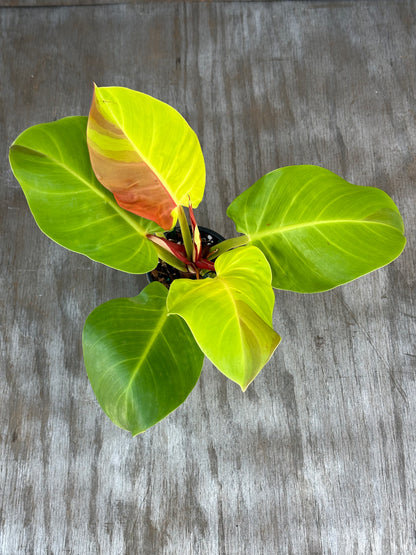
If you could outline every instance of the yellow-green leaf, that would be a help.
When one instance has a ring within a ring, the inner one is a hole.
[[[85,324],[82,337],[85,366],[92,386],[98,401],[105,412],[115,424],[135,435],[144,431],[158,422],[183,403],[197,382],[202,368],[203,356],[185,322],[177,316],[167,314],[166,305],[167,289],[158,282],[150,283],[137,297],[111,300],[99,306],[89,315]]]
[[[266,363],[281,340],[272,327],[272,314],[274,303],[274,295],[271,285],[271,271],[266,259],[259,249],[252,246],[237,249],[220,255],[215,263],[217,277],[200,280],[175,279],[170,288],[167,303],[169,312],[180,315],[186,321],[202,351],[226,376],[240,385],[244,391]]]
[[[157,265],[158,256],[154,246],[145,236],[161,229],[155,223],[125,211],[116,202],[112,194],[97,181],[90,163],[86,139],[87,117],[68,117],[57,121],[38,125],[29,128],[19,135],[10,149],[10,165],[23,190],[35,220],[45,234],[63,246],[109,266],[130,273],[146,273]]]
[[[250,244],[257,246],[265,255],[272,269],[274,287],[305,293],[324,291],[350,281],[389,263],[400,254],[406,243],[402,218],[392,199],[383,191],[377,188],[354,185],[326,169],[310,165],[283,167],[264,176],[232,202],[226,213],[235,221],[238,231],[248,236]]]

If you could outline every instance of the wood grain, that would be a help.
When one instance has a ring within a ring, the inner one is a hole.
[[[0,517],[0,554],[268,554],[416,554],[416,480],[415,213],[416,137],[415,102],[416,3],[412,0],[393,2],[124,3],[119,5],[48,8],[0,8],[0,42],[1,230]],[[136,295],[146,279],[116,272],[57,246],[38,231],[22,193],[9,168],[6,148],[25,127],[69,115],[88,113],[93,81],[100,85],[123,85],[151,94],[173,105],[186,117],[200,137],[207,165],[207,194],[197,213],[199,223],[232,237],[233,225],[225,216],[227,204],[263,174],[279,166],[302,163],[320,164],[356,183],[380,187],[392,196],[404,215],[409,246],[394,264],[328,293],[309,296],[277,291],[274,324],[284,339],[275,356],[244,394],[206,361],[200,381],[184,405],[156,427],[135,439],[112,425],[96,403],[82,363],[81,328],[92,308],[111,298]]]
[[[0,7],[64,7],[69,6],[73,7],[80,6],[95,6],[129,4],[138,4],[137,0],[0,0]],[[239,0],[184,0],[184,2],[193,3],[202,2],[206,3],[219,2],[234,2]],[[140,0],[140,4],[149,3],[177,3],[179,0]],[[258,0],[243,0],[246,2],[254,2]],[[332,3],[342,1],[344,0],[332,0]],[[281,1],[279,0],[270,0],[273,1]]]

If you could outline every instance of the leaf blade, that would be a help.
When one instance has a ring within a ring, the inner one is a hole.
[[[378,189],[353,185],[330,171],[314,166],[293,166],[273,171],[266,175],[231,203],[227,213],[236,224],[237,230],[249,237],[249,242],[262,250],[272,267],[274,287],[307,293],[327,290],[347,282],[387,264],[399,256],[405,245],[403,222],[396,206],[386,193]]]
[[[177,316],[167,315],[166,304],[167,290],[160,283],[152,282],[137,297],[111,300],[97,307],[87,318],[83,332],[83,348],[86,370],[98,402],[109,417],[116,425],[129,431],[134,435],[141,433],[161,420],[183,403],[197,382],[202,368],[203,356],[185,322]],[[180,345],[180,349],[173,350],[172,345]]]
[[[91,259],[122,271],[133,273],[144,273],[154,268],[157,263],[157,253],[145,235],[161,229],[155,223],[131,214],[121,208],[115,201],[111,193],[101,186],[94,175],[91,166],[86,141],[87,117],[69,117],[54,122],[33,126],[22,133],[14,142],[10,148],[10,163],[14,174],[22,188],[36,222],[44,233],[59,244],[71,250],[87,256]]]
[[[196,135],[181,115],[169,105],[142,93],[121,87],[95,87],[88,125],[88,142],[92,166],[100,182],[107,188],[113,192],[118,203],[127,210],[156,222],[165,230],[171,229],[176,222],[178,205],[187,206],[189,196],[194,206],[198,205],[202,198],[205,184],[205,167],[202,152]]]
[[[186,321],[202,351],[226,377],[238,383],[244,391],[269,359],[280,341],[280,336],[272,329],[272,314],[274,302],[274,295],[270,284],[271,278],[270,268],[264,256],[256,247],[244,247],[220,255],[214,264],[218,277],[201,280],[175,280],[170,287],[167,303],[169,312],[178,314]]]

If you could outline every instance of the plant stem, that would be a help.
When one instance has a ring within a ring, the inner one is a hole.
[[[163,261],[179,270],[184,272],[188,271],[186,265],[179,260],[171,253],[162,247],[154,243],[153,244],[157,251],[159,259],[163,260]]]
[[[181,231],[184,244],[188,259],[192,261],[193,243],[188,223],[185,212],[182,206],[179,206],[178,217]]]
[[[217,244],[210,248],[210,253],[208,257],[208,261],[231,249],[246,245],[249,241],[249,237],[245,235],[242,235],[237,237],[228,239]]]

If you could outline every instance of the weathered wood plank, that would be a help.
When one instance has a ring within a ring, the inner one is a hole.
[[[39,232],[4,157],[1,164],[1,369],[0,553],[145,554],[415,553],[416,476],[415,285],[415,101],[416,3],[412,2],[300,2],[133,4],[76,8],[0,9],[0,137],[4,150],[27,125],[88,111],[92,83],[125,85],[154,95],[180,109],[199,135],[207,162],[207,195],[198,211],[200,223],[231,237],[234,225],[224,215],[228,203],[263,174],[279,166],[300,163],[321,164],[354,182],[377,186],[390,193],[402,211],[408,230],[409,246],[393,265],[329,293],[305,296],[277,291],[274,321],[284,339],[276,355],[244,395],[206,362],[201,379],[186,404],[153,429],[134,440],[111,424],[97,405],[83,369],[80,334],[85,317],[98,304],[114,297],[135,295],[145,284],[144,278],[118,273],[58,247]]]
[[[0,7],[55,7],[64,7],[69,6],[73,7],[80,6],[96,6],[109,5],[132,4],[138,4],[137,0],[0,0]],[[192,3],[205,2],[203,3],[224,2],[234,2],[240,0],[183,0],[185,2]],[[179,0],[140,0],[139,4],[152,3],[177,3]],[[246,2],[253,2],[258,0],[243,0]],[[339,2],[344,0],[332,0],[332,4],[335,1]],[[281,1],[279,0],[271,0],[274,1]]]

